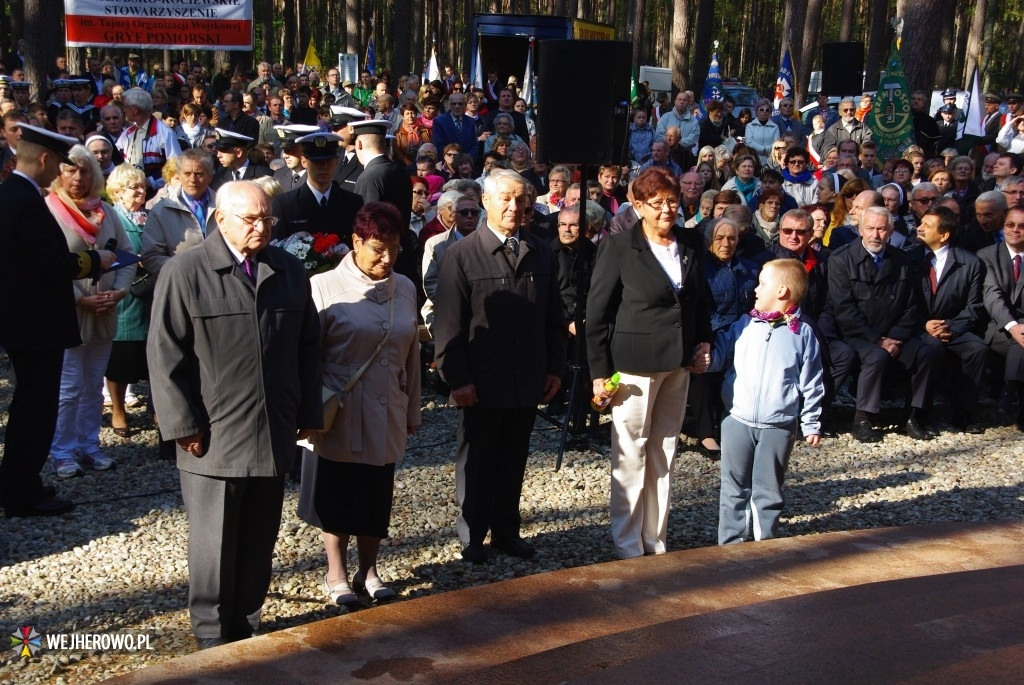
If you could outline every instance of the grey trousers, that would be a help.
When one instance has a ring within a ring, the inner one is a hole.
[[[247,638],[258,628],[261,610],[270,584],[273,553],[280,525],[284,490],[284,476],[236,478],[222,478],[199,475],[180,471],[182,494],[189,521],[188,550],[189,584],[189,610],[194,633],[197,639],[218,638],[230,641]]]
[[[722,545],[746,541],[749,529],[754,540],[769,539],[775,537],[784,501],[783,479],[794,444],[796,426],[789,428],[754,428],[728,416],[722,421],[720,513],[718,543]]]

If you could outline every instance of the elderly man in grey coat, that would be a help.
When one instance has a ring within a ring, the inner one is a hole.
[[[322,426],[319,323],[302,263],[279,248],[268,246],[273,223],[270,197],[252,181],[226,183],[217,197],[215,216],[218,228],[197,247],[177,255],[162,266],[156,289],[148,346],[153,398],[163,439],[176,440],[183,500],[189,519],[189,608],[194,633],[200,649],[250,637],[257,626],[270,581],[273,551],[280,523],[285,475],[291,469],[296,439],[305,439]]]

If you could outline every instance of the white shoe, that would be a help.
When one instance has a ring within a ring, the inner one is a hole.
[[[96,452],[81,458],[82,465],[92,470],[99,471],[109,470],[115,467],[116,463],[113,459],[102,452]]]
[[[125,408],[135,408],[143,406],[143,401],[134,395],[126,395],[125,400]]]
[[[84,473],[76,461],[71,458],[65,458],[61,459],[52,459],[52,465],[54,471],[58,478],[66,479],[83,476]]]

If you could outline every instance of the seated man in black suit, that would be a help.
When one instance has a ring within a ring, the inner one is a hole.
[[[987,358],[988,348],[978,333],[986,318],[982,297],[984,267],[976,256],[964,249],[951,246],[958,228],[958,220],[954,213],[944,207],[934,207],[923,215],[917,229],[918,239],[925,251],[921,287],[925,324],[924,342],[942,350],[941,357],[955,356],[959,362],[948,383],[953,406],[952,423],[965,433],[980,433],[984,432],[974,420],[973,412],[977,404],[978,391]]]
[[[940,349],[924,343],[915,265],[910,255],[891,246],[888,241],[893,231],[892,217],[885,207],[864,208],[859,221],[860,239],[833,253],[829,261],[828,284],[833,313],[843,338],[859,356],[861,364],[852,434],[860,442],[880,442],[884,434],[874,424],[881,400],[881,388],[890,360],[896,360],[911,372],[911,392],[909,417],[905,426],[907,435],[918,440],[929,440],[937,435],[927,427],[924,417],[932,371]]]
[[[210,187],[215,191],[227,182],[239,180],[249,180],[265,176],[273,176],[272,172],[267,166],[251,164],[248,157],[248,151],[255,143],[253,138],[217,127],[217,141],[215,145],[216,156],[222,167],[214,175]]]
[[[352,225],[356,214],[363,204],[362,198],[356,194],[343,190],[333,178],[339,159],[339,144],[343,138],[335,134],[327,133],[315,133],[300,138],[296,141],[302,145],[302,164],[306,171],[306,182],[295,189],[277,196],[273,200],[274,215],[280,220],[273,233],[274,240],[282,239],[299,232],[315,233],[320,232],[337,234],[345,244],[351,245]]]
[[[1003,228],[1004,242],[991,245],[979,251],[978,256],[986,270],[983,291],[983,300],[985,308],[991,318],[985,339],[991,348],[1005,358],[1004,373],[1004,387],[999,403],[1001,409],[1008,413],[1014,401],[1019,401],[1017,420],[1018,428],[1024,431],[1024,279],[1020,278],[1024,251],[1024,209],[1014,208],[1007,213]]]

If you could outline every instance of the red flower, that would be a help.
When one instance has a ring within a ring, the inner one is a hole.
[[[325,256],[339,242],[339,238],[336,234],[315,233],[313,236],[313,247],[314,251]]]

